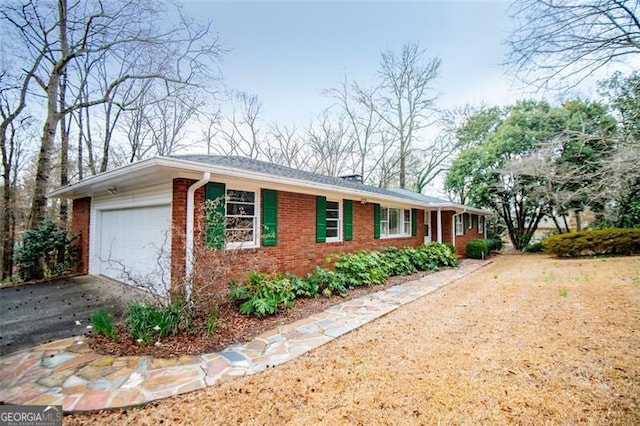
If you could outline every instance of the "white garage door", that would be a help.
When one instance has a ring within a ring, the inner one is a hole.
[[[97,216],[99,241],[96,247],[98,252],[94,259],[97,268],[92,268],[96,272],[126,283],[142,287],[156,294],[165,296],[170,282],[170,237],[171,209],[169,204],[160,206],[142,207],[99,211]]]

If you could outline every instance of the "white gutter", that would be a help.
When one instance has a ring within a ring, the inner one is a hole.
[[[195,210],[194,205],[195,191],[210,181],[210,172],[204,172],[203,177],[188,188],[187,195],[186,217],[185,256],[185,283],[184,281],[185,298],[187,302],[190,300],[191,292],[191,277],[193,270],[193,259],[194,237],[194,216]]]

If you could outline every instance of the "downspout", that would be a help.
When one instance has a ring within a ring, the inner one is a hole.
[[[186,218],[185,252],[185,265],[184,288],[186,301],[189,302],[191,294],[191,277],[193,270],[193,261],[194,233],[195,191],[209,182],[210,176],[210,172],[204,172],[203,177],[188,188],[187,195]]]

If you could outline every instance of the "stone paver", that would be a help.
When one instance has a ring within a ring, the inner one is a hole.
[[[91,350],[81,338],[70,338],[42,345],[5,356],[0,358],[0,402],[15,404],[37,404],[62,405],[64,411],[82,411],[131,406],[196,390],[238,377],[256,373],[291,360],[427,294],[480,268],[489,262],[466,259],[459,267],[445,270],[331,307],[320,313],[264,333],[243,344],[234,344],[217,353],[182,357],[175,359],[157,359],[150,357],[119,357],[100,355]]]

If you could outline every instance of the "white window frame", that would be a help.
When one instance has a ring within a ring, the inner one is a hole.
[[[260,199],[261,192],[258,188],[238,187],[226,185],[225,192],[225,219],[230,216],[227,215],[227,203],[229,203],[229,191],[237,191],[250,192],[254,193],[254,212],[253,221],[254,229],[253,236],[254,238],[252,242],[244,241],[246,242],[228,242],[224,245],[226,249],[248,249],[260,247],[261,231],[260,225],[261,197]],[[226,237],[227,228],[225,222],[224,232]]]
[[[431,212],[428,210],[424,210],[424,221],[425,231],[424,236],[427,237],[431,238],[431,231],[432,233],[431,224]]]
[[[325,212],[325,223],[326,229],[327,234],[328,229],[327,222],[329,219],[326,214],[328,210],[328,203],[332,202],[338,204],[338,222],[337,237],[332,237],[326,236],[325,242],[329,243],[336,242],[342,242],[343,226],[342,224],[343,220],[343,206],[341,200],[335,200],[326,198],[327,206]]]
[[[480,234],[484,234],[484,216],[480,215],[477,215],[477,233]]]
[[[464,235],[464,228],[463,213],[459,213],[459,214],[454,215],[454,232],[455,236],[459,236]]]
[[[381,238],[402,238],[411,237],[412,223],[412,218],[411,209],[405,209],[400,207],[388,206],[381,206],[380,225],[380,234]],[[389,210],[399,210],[398,225],[401,233],[395,234],[390,234],[389,231]],[[409,232],[407,233],[404,232],[405,225],[406,223],[410,224],[408,225]],[[409,216],[409,221],[407,222],[405,221],[405,212],[408,212]],[[387,213],[387,220],[383,220],[385,209]]]

